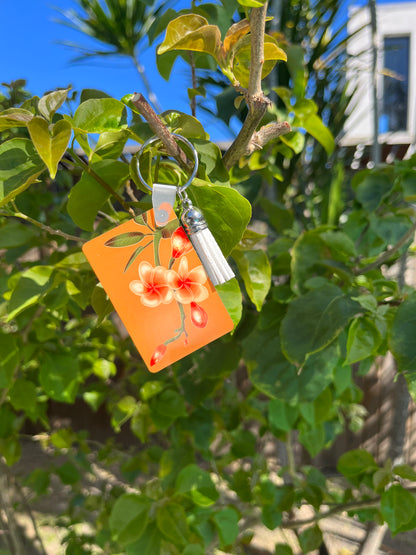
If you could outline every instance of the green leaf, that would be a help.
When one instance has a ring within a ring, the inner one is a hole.
[[[305,51],[304,47],[300,45],[289,45],[287,49],[287,66],[293,82],[293,93],[296,98],[304,100],[304,97],[307,80],[307,74],[305,68],[305,60],[304,62]]]
[[[123,546],[130,544],[141,538],[147,527],[149,511],[151,507],[150,501],[144,496],[131,493],[127,493],[120,496],[116,501],[111,511],[109,522],[112,537]]]
[[[215,513],[213,517],[213,520],[217,529],[220,540],[220,544],[223,548],[229,546],[233,544],[237,538],[239,531],[238,523],[239,519],[239,515],[235,509],[231,507],[227,507]]]
[[[111,361],[104,359],[99,358],[99,359],[94,360],[93,367],[93,373],[104,380],[108,379],[112,376],[116,376],[117,370],[116,365]]]
[[[62,106],[66,99],[70,88],[54,91],[45,95],[39,100],[38,104],[38,108],[41,113],[47,120],[51,120],[56,111]]]
[[[315,114],[313,114],[299,120],[296,117],[293,123],[294,126],[298,125],[303,128],[311,135],[322,145],[326,152],[328,156],[332,154],[334,150],[335,146],[334,138],[330,130],[324,124],[319,116]]]
[[[113,131],[119,131],[122,127],[127,127],[126,110],[125,105],[121,102],[112,98],[101,98],[97,99],[90,99],[80,104],[75,113],[73,119],[73,126],[88,133],[101,133]]]
[[[11,128],[21,127],[25,127],[29,121],[33,118],[33,113],[25,109],[19,108],[11,108],[0,112],[0,131]]]
[[[187,138],[200,139],[202,141],[192,141],[196,145],[198,152],[204,154],[204,150],[201,145],[214,145],[210,148],[212,149],[216,146],[219,152],[219,156],[221,159],[221,153],[215,143],[210,143],[207,139],[209,138],[202,125],[195,117],[177,110],[169,110],[162,113],[161,115],[166,125],[172,133],[176,133]],[[218,162],[214,161],[214,168]],[[206,161],[203,161],[204,165],[206,165]],[[199,159],[201,163],[201,157]]]
[[[72,133],[72,129],[70,123],[63,119],[51,126],[46,120],[41,117],[34,117],[27,125],[33,143],[39,155],[45,163],[49,171],[51,178],[55,178],[57,170],[58,164],[66,150]]]
[[[351,324],[348,332],[347,347],[347,353],[346,364],[352,364],[357,361],[362,360],[374,354],[376,350],[379,346],[382,340],[381,336],[375,324],[368,318],[362,317],[360,318],[356,318]]]
[[[155,524],[150,523],[146,528],[139,539],[135,542],[127,545],[126,550],[126,555],[151,555],[160,554],[164,553],[161,546],[161,536],[160,531]]]
[[[157,397],[152,399],[151,406],[152,411],[171,418],[174,419],[187,416],[186,406],[183,397],[179,393],[171,389],[167,389],[163,391]]]
[[[205,218],[211,231],[225,256],[228,256],[232,250],[241,239],[248,224],[251,218],[251,206],[248,200],[235,190],[229,187],[219,186],[194,186],[189,193],[196,205],[201,207]]]
[[[356,175],[352,181],[352,186],[355,191],[357,200],[358,200],[366,211],[371,214],[379,207],[383,199],[392,191],[394,184],[387,175],[379,171],[374,171],[364,170]]]
[[[221,34],[219,28],[213,25],[209,25],[207,20],[202,16],[195,14],[187,14],[179,17],[170,22],[167,27],[165,38],[161,45],[156,49],[159,55],[172,50],[181,50],[203,52],[210,54],[217,60],[221,44]]]
[[[232,256],[236,262],[240,273],[245,285],[247,293],[258,311],[260,311],[271,286],[271,268],[269,260],[266,253],[262,250],[247,250],[233,249]]]
[[[285,544],[280,544],[280,543],[275,545],[275,555],[293,555],[293,551],[290,546],[289,546]]]
[[[93,226],[97,213],[110,196],[110,193],[88,172],[84,171],[79,181],[72,189],[69,198],[67,208],[69,214],[73,220],[79,227],[88,231],[93,231]],[[129,170],[128,165],[120,161],[108,160],[102,160],[91,164],[92,171],[100,177],[115,191],[123,185],[129,177]]]
[[[292,406],[285,402],[279,399],[274,399],[268,402],[268,418],[271,426],[277,429],[285,432],[290,431],[293,427],[297,419],[298,415],[298,410],[296,406]]]
[[[140,391],[140,395],[143,401],[147,401],[153,397],[161,392],[165,387],[164,382],[160,381],[148,381],[141,387]]]
[[[64,485],[70,485],[72,486],[81,480],[81,475],[79,471],[72,462],[67,461],[55,470],[56,473],[59,477]]]
[[[186,518],[187,518],[186,514],[182,506],[174,503],[168,503],[157,509],[156,518],[157,525],[162,534],[176,545],[183,546],[188,543],[189,531]]]
[[[54,400],[66,403],[73,403],[75,399],[81,378],[79,364],[78,360],[71,355],[67,354],[56,354],[53,356],[46,354],[43,359],[40,366],[40,372],[39,377],[40,383],[47,395]]]
[[[37,394],[36,387],[34,383],[20,377],[13,385],[9,392],[10,402],[15,410],[23,410],[29,414],[36,412],[37,400]]]
[[[101,158],[106,158],[115,160],[119,158],[122,154],[129,134],[127,130],[121,129],[123,130],[106,132],[101,134],[94,149],[93,156],[97,156]]]
[[[391,327],[389,342],[389,347],[396,360],[399,371],[407,371],[416,372],[416,344],[415,340],[416,330],[416,292],[412,292],[400,305],[395,314]]]
[[[318,525],[306,529],[301,532],[298,537],[300,546],[302,550],[302,553],[308,553],[319,548],[322,543],[323,539],[322,533]]]
[[[33,144],[29,139],[15,138],[0,144],[0,207],[4,205],[21,193],[31,185],[45,169],[45,165],[37,153]]]
[[[338,461],[337,468],[339,472],[348,478],[359,476],[378,469],[378,467],[372,455],[368,452],[362,449],[356,449],[343,454]]]
[[[235,44],[232,69],[234,75],[242,87],[248,87],[251,61],[251,35],[245,35]],[[266,77],[273,69],[277,61],[286,61],[287,59],[286,53],[277,45],[277,41],[270,35],[264,35],[264,56],[262,70],[262,79]]]
[[[398,484],[393,484],[389,489],[382,494],[380,508],[381,513],[393,534],[404,525],[411,520],[416,510],[416,501],[414,495]]]
[[[234,278],[222,284],[215,287],[230,316],[233,321],[235,328],[240,321],[242,316],[242,295],[237,279]]]
[[[212,505],[217,501],[219,494],[208,472],[204,471],[194,464],[190,464],[182,469],[179,474],[176,481],[176,489],[178,493],[184,494],[191,498],[195,504],[201,507],[208,507]]]
[[[13,248],[30,243],[33,238],[37,236],[37,232],[31,227],[12,220],[7,220],[0,228],[0,248],[3,249]]]
[[[189,544],[184,550],[181,554],[182,555],[205,555],[205,551],[201,545],[197,544]]]
[[[393,467],[393,472],[397,475],[404,479],[415,481],[416,481],[416,471],[410,466],[406,464],[400,464],[402,465],[397,465]]]
[[[283,319],[281,327],[281,337],[282,349],[289,360],[299,365],[303,363],[307,355],[318,352],[323,349],[335,339],[347,325],[352,316],[360,310],[360,306],[343,294],[337,286],[330,284],[317,288],[291,302],[286,315]]]
[[[317,265],[321,260],[328,258],[329,254],[328,248],[317,230],[307,231],[301,234],[293,245],[291,267],[292,271],[291,282],[291,287],[295,293],[305,290],[304,283],[309,278],[316,275]]]
[[[11,386],[13,380],[14,372],[19,362],[20,356],[19,347],[17,343],[16,338],[13,334],[6,334],[0,331],[0,388],[7,388]]]
[[[311,457],[315,457],[325,446],[325,430],[323,424],[316,425],[312,427],[309,426],[302,421],[299,426],[299,433],[298,437],[299,441],[308,451]]]
[[[8,321],[10,321],[23,311],[37,303],[40,299],[48,290],[51,286],[50,280],[53,270],[51,266],[34,266],[23,273],[17,283],[12,292],[8,305]]]
[[[239,4],[245,7],[262,7],[266,1],[267,0],[237,0]]]

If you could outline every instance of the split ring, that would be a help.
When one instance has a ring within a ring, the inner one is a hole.
[[[199,163],[198,158],[198,154],[195,148],[189,140],[182,136],[178,134],[172,133],[171,135],[180,141],[186,144],[190,149],[194,158],[194,166],[193,170],[186,183],[182,187],[177,187],[178,193],[180,196],[192,182],[197,172]],[[146,148],[151,144],[159,140],[160,140],[158,136],[154,136],[149,139],[145,141],[138,152],[137,159],[137,173],[139,178],[141,182],[148,190],[152,191],[152,187],[145,181],[141,173],[139,161],[140,157]]]

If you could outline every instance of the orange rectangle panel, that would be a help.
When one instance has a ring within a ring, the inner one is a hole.
[[[160,229],[155,226],[153,209],[90,241],[83,246],[83,251],[136,346],[150,372],[157,372],[232,330],[233,323],[217,292],[208,277],[193,247],[176,217],[170,220],[166,226]]]

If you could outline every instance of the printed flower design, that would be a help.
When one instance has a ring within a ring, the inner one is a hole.
[[[206,311],[200,306],[195,302],[191,302],[190,306],[191,310],[191,320],[194,325],[199,328],[203,328],[207,326],[208,320],[208,315]]]
[[[183,228],[179,226],[172,235],[172,258],[177,259],[184,255],[188,253],[192,250],[192,245]]]
[[[185,304],[189,304],[192,302],[201,302],[209,297],[208,289],[203,285],[207,280],[207,276],[202,265],[196,267],[188,272],[188,262],[186,257],[182,257],[179,266],[178,271],[172,270],[167,270],[166,275],[166,280],[169,286],[172,288],[174,297],[179,303]]]
[[[162,344],[157,347],[153,353],[150,361],[150,365],[151,367],[158,363],[163,358],[167,351],[167,347],[166,344]]]
[[[148,261],[142,261],[139,266],[138,270],[140,279],[131,281],[129,285],[130,290],[136,295],[140,297],[142,304],[148,307],[156,307],[162,304],[168,304],[174,299],[174,294],[167,280],[168,270],[161,266],[153,267]]]

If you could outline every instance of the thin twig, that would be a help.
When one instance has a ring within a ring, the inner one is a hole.
[[[36,539],[37,539],[42,555],[47,555],[47,554],[41,535],[40,535],[36,520],[33,513],[29,503],[18,480],[14,480],[14,485],[21,498],[26,511],[32,523]]]
[[[299,520],[291,520],[283,521],[280,525],[281,528],[290,529],[296,529],[301,527],[321,520],[338,513],[355,511],[378,507],[381,501],[381,495],[368,500],[354,501],[349,503],[339,504],[324,512],[317,513],[312,517]],[[416,492],[416,486],[405,489],[409,492],[414,493]]]
[[[196,75],[195,64],[194,55],[192,51],[190,51],[189,54],[190,58],[191,74],[192,84],[192,88],[195,89],[197,88],[197,84]],[[191,112],[193,117],[196,117],[196,101],[195,90],[190,101]]]
[[[361,275],[366,273],[377,268],[387,261],[403,246],[410,240],[412,239],[416,231],[416,221],[409,230],[402,237],[395,245],[388,249],[384,252],[372,263],[367,265],[362,268],[359,268],[354,271],[354,275]]]
[[[66,233],[58,229],[51,228],[51,227],[42,223],[19,211],[16,212],[6,213],[1,212],[0,216],[13,217],[26,221],[39,228],[51,235],[59,236],[68,240],[83,243],[86,241],[79,237],[72,235]]]
[[[288,123],[280,124],[276,124],[282,126],[274,129],[272,134],[271,128],[264,132],[264,137],[261,136],[260,131],[253,137],[257,128],[271,103],[271,101],[263,94],[261,86],[261,79],[264,60],[264,36],[267,7],[267,2],[260,8],[253,8],[251,12],[250,22],[251,34],[251,54],[249,80],[248,88],[245,93],[245,97],[248,108],[248,114],[239,133],[234,141],[225,154],[223,159],[225,166],[228,170],[235,165],[242,156],[252,153],[255,150],[261,148],[269,140],[290,131],[290,127]]]
[[[168,155],[172,157],[185,169],[192,171],[193,165],[187,158],[186,154],[178,144],[166,126],[141,93],[135,93],[131,101],[140,113],[148,123],[154,134],[158,136],[165,147]]]

